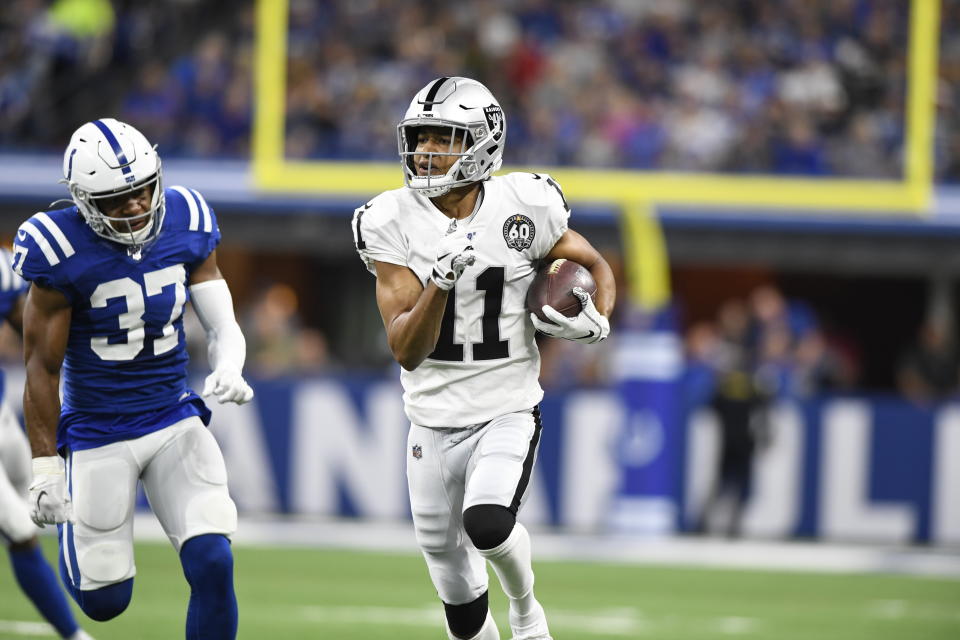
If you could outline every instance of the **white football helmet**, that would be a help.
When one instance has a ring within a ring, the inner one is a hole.
[[[111,118],[103,118],[82,125],[75,131],[65,152],[63,168],[65,182],[77,207],[92,230],[102,237],[134,248],[144,246],[156,237],[161,229],[165,210],[165,203],[161,175],[161,163],[153,145],[134,127]],[[100,208],[106,199],[126,196],[140,189],[153,185],[151,204],[147,212],[133,217],[109,217]],[[148,222],[142,228],[134,230],[137,222],[144,219]]]
[[[430,198],[445,194],[453,187],[484,180],[501,167],[505,140],[506,122],[501,106],[491,92],[482,84],[473,79],[462,77],[442,77],[430,82],[415,95],[403,119],[398,126],[398,144],[406,185]],[[451,144],[446,152],[417,153],[417,129],[424,126],[451,127]],[[413,155],[428,156],[431,167],[435,156],[454,156],[458,158],[444,175],[418,175]]]

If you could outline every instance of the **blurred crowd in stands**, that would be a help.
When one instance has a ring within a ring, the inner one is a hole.
[[[747,297],[727,299],[718,309],[714,318],[684,323],[688,328],[676,327],[682,335],[687,370],[682,384],[686,402],[693,406],[714,403],[735,397],[757,407],[779,399],[801,399],[825,392],[840,392],[853,390],[859,381],[859,360],[855,347],[836,336],[828,335],[813,310],[804,301],[788,299],[775,285],[762,285],[751,291]],[[615,382],[609,355],[602,349],[583,349],[574,343],[568,344],[563,341],[547,341],[540,347],[543,354],[543,383],[549,388],[603,385]],[[616,349],[617,335],[612,335],[607,350]]]
[[[919,406],[928,406],[933,403],[957,399],[960,394],[960,347],[957,343],[957,334],[953,314],[942,310],[934,310],[922,323],[913,342],[904,352],[897,363],[896,378],[896,385],[901,394]]]
[[[840,342],[828,339],[814,312],[800,300],[788,300],[774,285],[763,285],[753,290],[746,299],[730,299],[723,303],[712,320],[698,322],[688,330],[685,341],[688,365],[686,392],[694,405],[738,399],[758,406],[782,398],[806,398],[822,392],[841,391],[853,389],[858,376],[856,354]]]
[[[710,406],[740,425],[746,424],[745,415],[759,415],[779,400],[802,400],[823,395],[863,392],[863,346],[855,336],[829,329],[805,300],[787,297],[775,284],[764,284],[753,289],[745,296],[726,299],[717,309],[713,318],[684,320],[682,308],[675,315],[675,330],[682,336],[685,370],[681,384],[684,406]],[[904,346],[889,345],[895,349],[891,386],[885,390],[894,391],[921,407],[960,398],[960,345],[958,339],[956,312],[947,305],[932,304],[912,340]],[[616,383],[613,355],[625,330],[621,321],[619,329],[603,344],[593,349],[569,341],[541,340],[542,367],[541,380],[545,389],[560,390],[581,387],[609,386]],[[621,293],[619,314],[628,308]],[[750,433],[758,430],[755,420]]]
[[[437,75],[469,75],[486,82],[500,99],[508,115],[508,165],[566,165],[652,169],[887,177],[901,174],[910,3],[900,0],[733,0],[704,3],[689,0],[503,0],[392,2],[385,0],[289,0],[286,155],[299,158],[396,159],[395,127],[414,92]],[[126,0],[7,0],[0,14],[0,150],[59,152],[78,122],[111,114],[135,125],[157,144],[164,157],[243,158],[249,155],[253,108],[254,3],[249,0],[139,2]],[[687,328],[688,391],[706,403],[744,379],[757,402],[850,388],[857,383],[857,355],[825,333],[811,310],[765,286],[742,300],[728,300],[712,319]],[[282,284],[271,284],[248,300],[243,315],[252,365],[262,376],[285,372],[316,373],[335,369],[324,334],[300,320],[296,292]],[[938,178],[960,182],[960,0],[943,0],[936,145]],[[943,397],[957,390],[960,356],[948,321],[931,320],[899,367],[896,381],[903,392],[916,399]],[[543,379],[546,387],[609,383],[609,344],[592,350],[559,340],[543,343]]]
[[[440,75],[471,75],[489,84],[508,114],[508,164],[610,166],[650,169],[889,177],[901,174],[909,3],[899,0],[735,0],[705,3],[686,0],[500,0],[402,3],[383,0],[290,0],[287,81],[287,155],[300,158],[391,159],[396,155],[395,126],[415,90]],[[59,148],[76,122],[109,113],[134,123],[169,156],[244,157],[249,152],[252,109],[253,3],[248,0],[137,2],[130,0],[8,0],[0,17],[0,145],[7,148]],[[960,180],[960,39],[943,37],[939,91],[938,173],[945,180]],[[960,25],[960,0],[944,0],[942,34],[955,33]]]

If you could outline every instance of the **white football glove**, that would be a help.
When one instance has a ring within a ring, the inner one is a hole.
[[[29,499],[31,520],[42,528],[47,524],[59,524],[67,522],[73,522],[73,513],[71,499],[67,489],[63,460],[60,456],[45,456],[32,459],[33,479],[29,489]]]
[[[447,291],[451,289],[467,267],[473,265],[475,261],[474,249],[465,232],[456,232],[456,220],[452,220],[446,235],[439,242],[436,261],[432,271],[431,278],[438,288]]]
[[[581,301],[581,311],[576,317],[568,318],[547,304],[542,307],[542,311],[552,322],[544,322],[534,314],[530,314],[531,320],[538,331],[550,337],[567,339],[573,341],[587,343],[594,343],[604,340],[609,334],[610,328],[608,319],[597,310],[591,297],[581,287],[574,287],[571,292]]]
[[[255,393],[242,376],[240,371],[233,367],[222,366],[214,370],[205,380],[202,396],[207,397],[214,394],[220,404],[231,402],[241,405],[251,400]]]

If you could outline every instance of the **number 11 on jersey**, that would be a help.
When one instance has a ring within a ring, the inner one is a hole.
[[[501,340],[499,322],[502,306],[505,277],[505,267],[499,266],[486,268],[476,279],[475,289],[484,291],[483,306],[483,314],[481,320],[482,342],[471,344],[472,360],[491,360],[509,357],[509,341]],[[440,332],[435,350],[428,357],[435,361],[464,362],[464,345],[455,342],[455,322],[457,314],[457,287],[464,282],[462,278],[449,292],[441,324]]]

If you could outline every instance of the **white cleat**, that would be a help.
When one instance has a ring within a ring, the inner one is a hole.
[[[515,614],[512,608],[509,613],[509,621],[513,636],[512,640],[554,640],[549,632],[544,611],[540,604],[536,603],[535,610],[521,618]]]
[[[94,638],[88,634],[82,629],[78,629],[68,640],[94,640]]]

